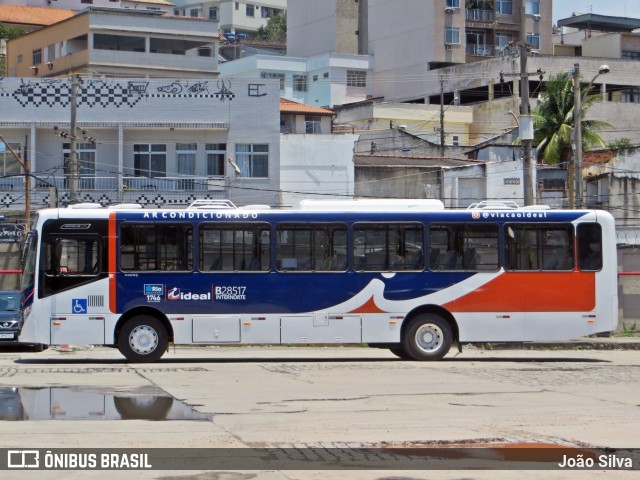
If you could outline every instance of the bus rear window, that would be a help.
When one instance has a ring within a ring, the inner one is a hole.
[[[578,241],[578,261],[579,269],[585,271],[596,271],[602,269],[602,235],[601,226],[596,223],[585,223],[578,225],[577,229]]]

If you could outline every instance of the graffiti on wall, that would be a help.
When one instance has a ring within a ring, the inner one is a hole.
[[[85,106],[91,108],[125,107],[133,108],[143,99],[172,97],[177,98],[214,98],[221,101],[232,100],[236,97],[231,88],[231,81],[219,79],[214,81],[202,80],[181,80],[171,81],[159,86],[154,90],[150,88],[150,82],[144,81],[129,81],[102,79],[83,79],[77,80],[78,84],[76,103],[78,107]],[[46,79],[22,80],[20,85],[12,91],[4,89],[2,85],[3,78],[0,78],[0,97],[11,97],[23,107],[66,107],[70,105],[72,96],[72,82],[67,79]]]

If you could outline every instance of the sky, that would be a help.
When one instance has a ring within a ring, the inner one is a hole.
[[[573,11],[578,11],[584,13],[590,13],[602,15],[617,16],[622,16],[640,19],[640,0],[553,0],[553,23],[556,23],[558,19],[570,17]]]

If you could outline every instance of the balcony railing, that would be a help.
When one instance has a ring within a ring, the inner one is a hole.
[[[168,177],[123,177],[122,185],[118,185],[118,179],[114,177],[106,177],[84,176],[78,177],[78,189],[82,191],[168,191],[173,192],[186,191],[191,192],[195,191],[216,190],[223,189],[226,185],[224,177],[204,177],[190,176]],[[36,179],[31,179],[31,187],[37,190],[47,190],[55,185],[58,190],[68,190],[70,186],[70,176],[50,178],[40,180]],[[24,190],[24,177],[18,176],[0,179],[0,192]]]
[[[494,56],[494,46],[486,44],[466,44],[466,55],[481,56]]]
[[[494,19],[494,13],[492,10],[476,9],[467,9],[466,12],[466,17],[465,15],[466,20],[486,22],[492,22]]]

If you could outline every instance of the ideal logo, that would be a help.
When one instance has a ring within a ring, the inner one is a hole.
[[[163,299],[164,295],[164,285],[160,284],[144,284],[144,294],[147,298],[147,302],[159,302]]]
[[[168,291],[167,296],[167,300],[180,300],[191,301],[206,300],[211,301],[212,297],[211,292],[203,293],[181,292],[180,288],[174,287]]]

